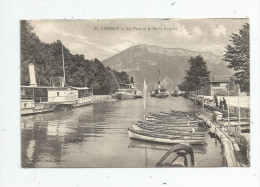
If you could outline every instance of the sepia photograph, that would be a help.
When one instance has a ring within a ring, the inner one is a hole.
[[[166,19],[139,19],[20,19],[20,94],[21,168],[143,168],[168,167],[250,167],[250,19],[240,18]]]

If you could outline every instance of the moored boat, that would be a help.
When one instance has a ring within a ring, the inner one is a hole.
[[[169,92],[164,88],[163,89],[163,85],[160,84],[160,71],[158,68],[158,74],[159,72],[158,77],[158,83],[156,87],[150,92],[150,96],[153,97],[161,98],[165,98],[169,96]]]
[[[139,131],[133,130],[128,128],[128,133],[130,138],[142,140],[146,141],[150,141],[159,143],[176,144],[180,143],[199,144],[204,144],[204,141],[205,137],[186,136],[169,135],[145,132],[146,131]]]
[[[64,73],[63,77],[50,77],[50,86],[38,86],[36,80],[34,64],[30,63],[28,68],[29,68],[30,85],[21,85],[21,115],[27,115],[43,113],[50,112],[61,109],[62,110],[69,108],[73,108],[93,104],[93,90],[87,87],[74,87],[66,85],[65,78],[65,68],[63,73]],[[62,47],[63,66],[64,68],[64,63],[63,46]]]
[[[40,114],[44,113],[53,112],[55,106],[47,104],[35,103],[36,102],[32,99],[30,100],[22,99],[21,102],[21,114],[22,116],[29,115]]]
[[[162,123],[164,122],[158,123],[151,123],[148,121],[144,122],[142,121],[138,121],[137,124],[146,125],[146,126],[155,127],[192,127],[196,128],[198,127],[198,123],[187,123],[189,122],[181,123]]]
[[[160,82],[158,82],[158,85],[150,92],[150,96],[153,97],[161,98],[165,98],[169,96],[169,91],[168,93],[167,89],[163,88],[164,87],[160,85]]]
[[[180,134],[187,135],[185,134],[191,135],[191,134],[195,136],[206,136],[204,135],[208,132],[196,132],[187,130],[183,130],[183,128],[154,128],[149,126],[145,126],[140,124],[133,124],[133,129],[135,130],[146,131],[150,131],[159,133],[174,134]]]
[[[133,99],[142,98],[143,96],[142,92],[138,90],[134,83],[133,78],[132,76],[131,79],[131,83],[129,84],[122,84],[116,93],[114,94],[116,99],[120,100],[129,99]]]

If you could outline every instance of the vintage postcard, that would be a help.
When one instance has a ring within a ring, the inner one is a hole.
[[[126,168],[181,167],[250,167],[250,51],[249,47],[250,19],[205,19],[142,19],[122,19],[40,20],[20,20],[21,60],[21,100],[21,163],[23,168]]]

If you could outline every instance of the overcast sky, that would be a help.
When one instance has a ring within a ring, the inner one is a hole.
[[[34,31],[43,42],[51,43],[59,39],[74,54],[83,54],[88,59],[98,58],[99,60],[103,60],[112,56],[134,45],[143,44],[155,45],[166,48],[182,48],[197,51],[210,51],[219,54],[223,54],[226,46],[229,42],[231,33],[238,33],[238,29],[242,28],[242,25],[250,21],[246,19],[172,19],[168,20],[156,19],[123,19],[119,20],[32,20],[28,22],[34,27]],[[115,30],[101,30],[105,27],[115,27]],[[149,26],[152,30],[147,30]],[[142,30],[133,30],[134,28]],[[154,30],[157,29],[164,29],[162,30]]]

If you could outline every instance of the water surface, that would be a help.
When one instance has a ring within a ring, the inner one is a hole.
[[[154,167],[156,164],[171,146],[171,145],[152,143],[129,139],[127,128],[131,127],[132,123],[143,119],[143,102],[141,98],[135,100],[124,100],[120,101],[114,100],[109,100],[88,106],[72,109],[74,110],[65,111],[21,117],[22,149],[22,166],[25,167]],[[206,144],[194,146],[197,150],[195,154],[195,159],[197,166],[202,167],[222,166],[223,162],[223,157],[221,154],[220,144],[215,145],[215,140],[207,134]],[[186,111],[195,111],[193,102],[182,97],[169,97],[164,99],[150,98],[149,96],[147,106],[148,112],[159,113],[160,111],[167,112],[171,109]],[[201,110],[198,107],[196,111]]]

